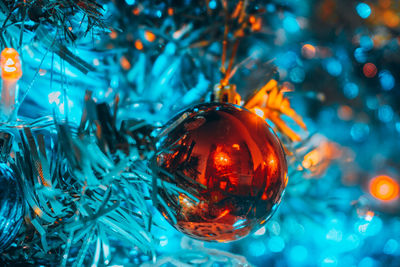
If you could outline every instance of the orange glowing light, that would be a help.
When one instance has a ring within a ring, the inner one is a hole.
[[[131,68],[131,64],[130,63],[126,57],[122,56],[120,59],[120,64],[123,69],[128,70]]]
[[[221,152],[217,152],[214,157],[214,161],[215,165],[219,167],[223,167],[229,165],[230,161],[230,159],[227,153],[220,151]]]
[[[319,150],[315,149],[305,155],[302,164],[304,168],[309,169],[314,166],[321,162],[321,155]]]
[[[174,9],[172,8],[168,8],[168,15],[171,16],[174,14]]]
[[[374,216],[374,212],[372,211],[367,211],[365,215],[365,220],[368,221],[372,221],[372,220]]]
[[[116,39],[118,35],[116,31],[112,30],[109,35],[111,39]]]
[[[338,107],[338,114],[339,118],[345,121],[350,120],[353,116],[353,112],[352,108],[346,105],[345,105]]]
[[[150,31],[145,31],[145,32],[144,36],[147,41],[152,42],[154,41],[156,37],[155,34]]]
[[[391,201],[397,199],[399,196],[399,190],[400,192],[399,184],[395,180],[390,177],[385,175],[381,175],[376,177],[372,179],[369,185],[369,189],[372,196],[380,200],[385,201]]]
[[[251,27],[252,31],[260,31],[262,27],[262,21],[261,17],[258,17],[254,23],[253,22]]]
[[[219,218],[220,218],[228,214],[230,211],[229,209],[225,209],[220,215]]]
[[[21,62],[19,56],[19,54],[15,49],[11,48],[5,48],[1,53],[1,57],[0,61],[2,73],[1,74],[3,79],[10,80],[18,80],[22,75],[22,71]]]
[[[132,10],[132,13],[135,15],[139,15],[140,13],[140,9],[138,8],[136,8]]]
[[[305,46],[304,44],[301,50],[302,55],[306,58],[310,59],[314,57],[316,53],[316,49],[313,45],[309,44],[305,44]]]
[[[393,28],[398,26],[400,22],[400,19],[395,12],[391,10],[388,10],[384,12],[383,17],[384,23],[389,27]]]
[[[304,157],[302,162],[302,166],[306,169],[310,171],[308,178],[316,177],[320,177],[326,170],[330,164],[333,159],[337,159],[341,155],[341,151],[335,143],[324,141],[320,141],[318,146],[312,150],[307,153]]]
[[[227,182],[225,181],[221,181],[220,184],[220,188],[221,190],[225,190],[227,185]]]
[[[142,50],[143,48],[143,44],[140,40],[136,40],[135,43],[135,48],[139,50]]]
[[[238,144],[233,144],[232,147],[233,148],[237,150],[240,150],[240,145]]]
[[[253,15],[249,17],[249,22],[252,24],[256,22],[256,20],[255,15],[254,17]]]

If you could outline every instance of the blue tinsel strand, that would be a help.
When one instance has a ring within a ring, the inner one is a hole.
[[[13,171],[4,163],[0,163],[0,252],[4,250],[12,243],[18,232],[22,223],[24,209],[20,187],[19,187]]]

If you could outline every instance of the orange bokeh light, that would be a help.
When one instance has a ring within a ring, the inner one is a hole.
[[[110,38],[112,39],[116,39],[118,36],[117,32],[113,30],[109,33]]]
[[[376,177],[372,179],[369,185],[369,189],[372,196],[380,200],[385,201],[391,201],[398,198],[399,196],[399,192],[400,190],[398,182],[393,179],[390,177],[385,175],[381,175]]]
[[[150,31],[145,31],[145,32],[144,36],[147,41],[152,42],[154,41],[156,37],[155,34]]]
[[[128,59],[124,56],[123,55],[120,59],[120,64],[123,69],[128,70],[131,68],[131,65]]]
[[[398,16],[395,12],[391,10],[388,10],[383,13],[383,19],[385,24],[389,27],[394,28],[398,26],[400,22],[400,18]]]
[[[305,44],[305,46],[304,44],[301,50],[302,55],[306,58],[310,59],[314,57],[316,54],[316,49],[313,45],[309,44]]]
[[[12,80],[18,80],[22,75],[22,71],[21,62],[19,57],[19,53],[14,49],[12,48],[5,48],[1,53],[1,68],[2,72],[1,74],[3,79]]]
[[[135,15],[139,15],[140,13],[140,9],[138,8],[136,8],[132,10],[132,13]]]
[[[143,44],[140,40],[136,40],[135,43],[135,48],[139,50],[142,50],[143,48]]]

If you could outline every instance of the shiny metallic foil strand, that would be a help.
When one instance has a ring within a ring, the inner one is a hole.
[[[4,163],[0,163],[0,252],[3,252],[14,240],[17,235],[20,228],[23,220],[24,208],[23,195],[13,171],[8,165]]]

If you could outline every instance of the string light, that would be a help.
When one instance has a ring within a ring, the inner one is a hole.
[[[1,61],[2,79],[12,80],[16,80],[20,78],[22,75],[22,71],[21,64],[19,56],[19,53],[13,48],[5,48],[1,53]]]
[[[0,57],[1,73],[2,80],[1,95],[0,105],[1,109],[1,113],[7,117],[13,114],[15,107],[16,102],[16,98],[18,95],[18,81],[22,75],[22,69],[19,54],[15,49],[11,48],[5,48],[1,53]]]

